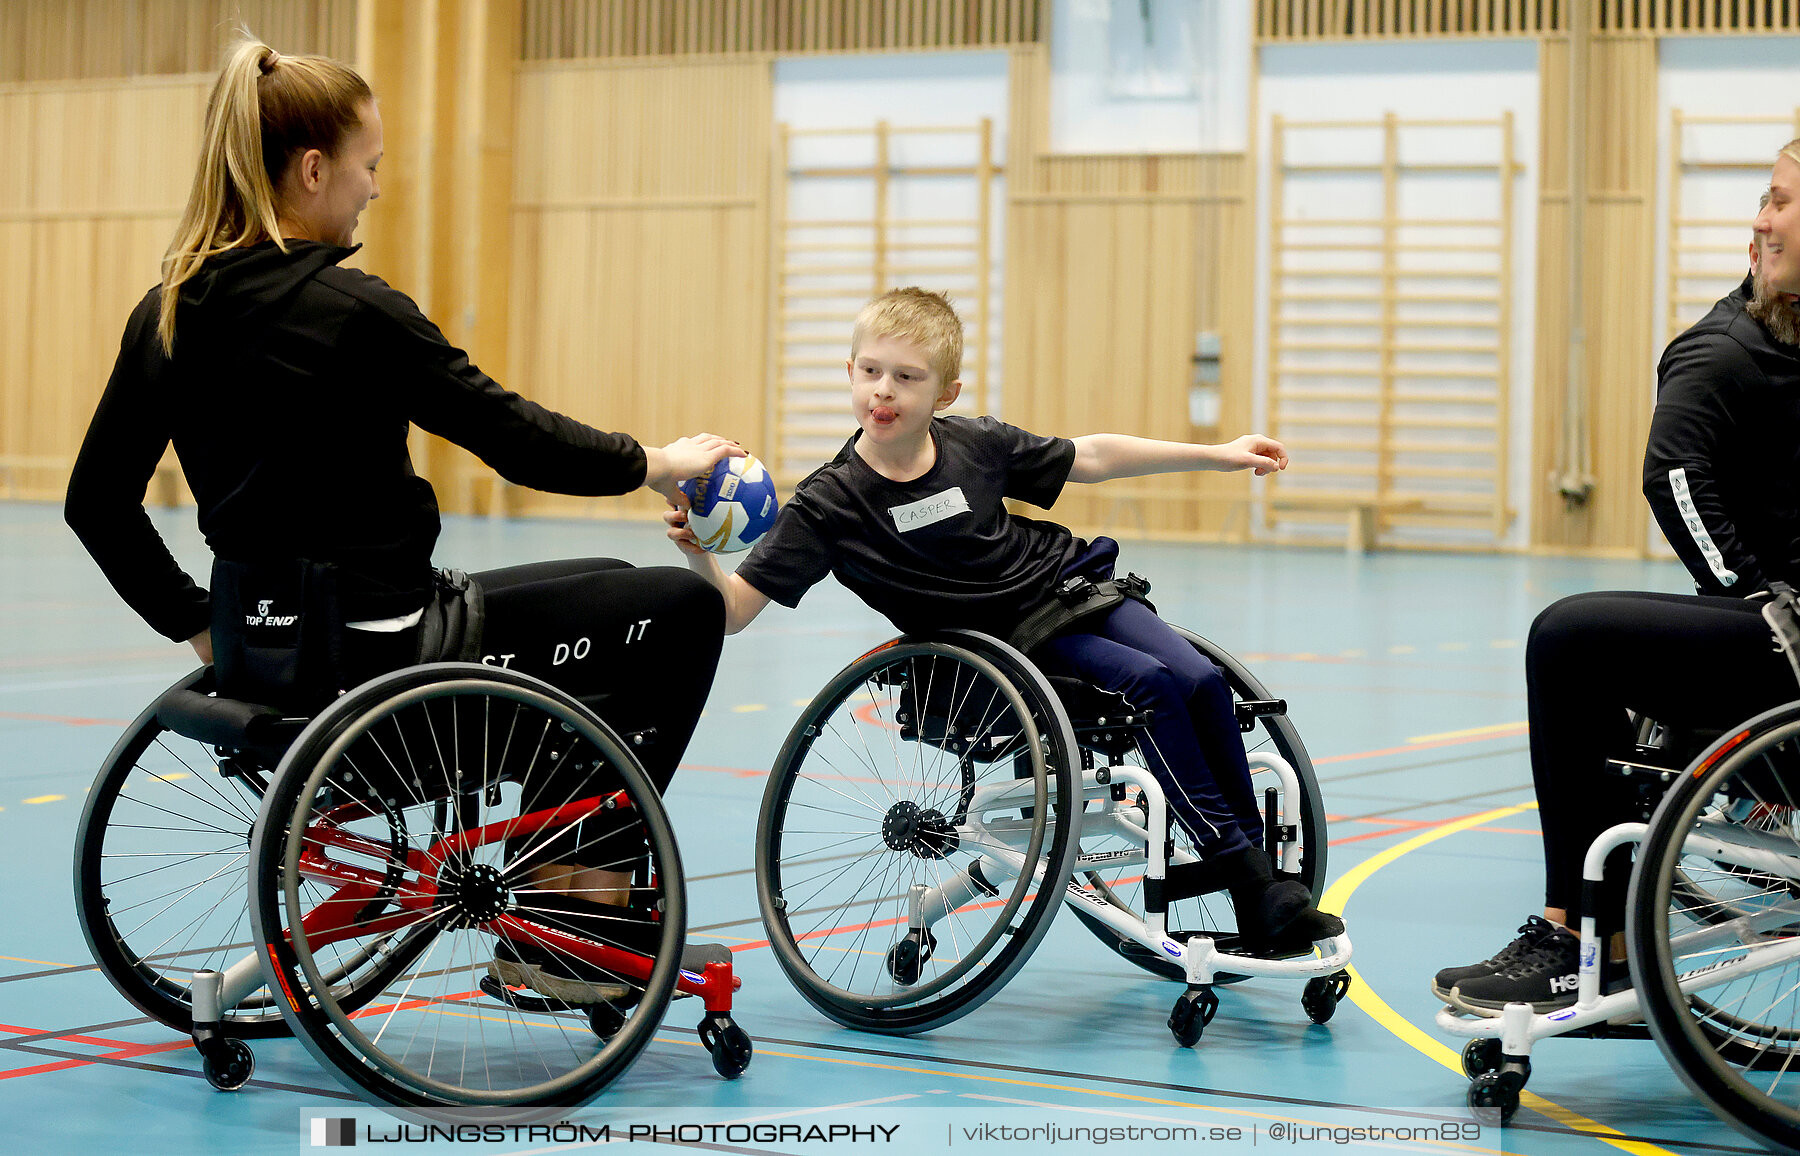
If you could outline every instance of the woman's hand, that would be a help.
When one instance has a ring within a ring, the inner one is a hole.
[[[724,458],[747,456],[747,451],[734,441],[707,432],[679,439],[661,448],[646,448],[646,473],[644,486],[661,494],[678,508],[685,508],[686,500],[678,488],[680,482],[709,473],[718,462]]]
[[[204,631],[188,639],[189,643],[204,664],[209,665],[213,664],[213,650],[209,631]]]

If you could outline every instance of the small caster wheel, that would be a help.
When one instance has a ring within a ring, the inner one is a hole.
[[[1498,1071],[1503,1063],[1500,1041],[1496,1036],[1470,1039],[1461,1052],[1462,1069],[1466,1077],[1472,1081],[1486,1073]]]
[[[702,1020],[698,1029],[700,1039],[711,1055],[714,1068],[723,1079],[735,1080],[747,1069],[753,1057],[753,1046],[750,1037],[729,1016],[715,1016]]]
[[[1350,985],[1350,975],[1346,972],[1340,971],[1329,976],[1319,977],[1309,980],[1305,986],[1302,999],[1302,1008],[1314,1023],[1323,1024],[1330,1020]]]
[[[624,1026],[625,1018],[624,1012],[612,1002],[589,1005],[586,1010],[590,1027],[596,1036],[603,1040],[610,1040]]]
[[[1468,1105],[1479,1122],[1489,1125],[1504,1125],[1509,1122],[1519,1107],[1521,1090],[1525,1082],[1524,1074],[1510,1069],[1483,1073],[1472,1079],[1467,1095]]]
[[[222,1091],[237,1091],[249,1080],[254,1070],[254,1056],[250,1048],[239,1039],[214,1039],[202,1052],[202,1070],[207,1081],[216,1089]]]
[[[1201,1038],[1205,1029],[1216,1013],[1219,1003],[1217,996],[1207,987],[1186,991],[1176,1002],[1169,1016],[1168,1025],[1178,1045],[1185,1048],[1194,1046]]]
[[[921,932],[911,931],[888,950],[886,964],[890,975],[898,985],[911,986],[919,981],[923,963],[931,958],[936,941],[931,932],[927,929]]]

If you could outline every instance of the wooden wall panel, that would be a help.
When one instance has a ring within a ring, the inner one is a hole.
[[[22,162],[0,180],[0,243],[4,243],[6,289],[0,292],[0,372],[5,383],[0,435],[0,496],[59,499],[84,429],[109,374],[128,312],[159,277],[160,261],[186,196],[208,81],[202,77],[0,85],[0,121]]]
[[[1006,419],[1033,431],[1070,436],[1094,432],[1118,432],[1171,440],[1209,440],[1245,432],[1249,416],[1251,253],[1243,238],[1251,232],[1246,158],[1233,154],[1200,156],[1038,156],[1010,192],[1003,387]],[[1081,532],[1107,531],[1173,539],[1246,533],[1248,482],[1241,475],[1177,474],[1072,488],[1056,504],[1055,517]],[[1223,332],[1221,422],[1216,429],[1190,425],[1188,403],[1197,331]]]
[[[704,61],[528,65],[520,73],[515,125],[514,242],[508,383],[534,399],[604,428],[624,430],[653,445],[705,430],[736,438],[754,451],[763,442],[772,103],[771,63],[764,57]],[[660,500],[647,495],[594,501],[516,493],[513,507],[522,513],[660,515]],[[571,146],[571,126],[581,126],[580,140]]]
[[[1256,0],[1253,35],[1263,43],[1330,40],[1404,39],[1427,37],[1486,37],[1532,35],[1559,30],[1567,18],[1568,0]]]
[[[1261,43],[1304,41],[1555,35],[1569,32],[1571,20],[1582,18],[1593,35],[1752,35],[1769,32],[1790,33],[1800,31],[1800,4],[1794,0],[1257,0],[1253,33]]]
[[[523,51],[525,60],[580,59],[735,53],[881,52],[916,49],[986,48],[1047,41],[1051,0],[524,0]]]
[[[7,0],[0,4],[0,81],[67,80],[210,72],[218,67],[222,49],[240,24],[285,53],[320,53],[347,60],[353,56],[357,0]]]
[[[1585,503],[1564,503],[1548,485],[1533,494],[1532,546],[1550,550],[1635,555],[1642,551],[1647,531],[1647,510],[1641,495],[1641,464],[1654,388],[1654,245],[1656,45],[1650,37],[1596,39],[1589,44],[1588,165],[1581,315],[1586,327],[1585,387],[1593,492]],[[1553,39],[1542,43],[1540,62],[1543,116],[1541,134],[1532,478],[1549,479],[1559,468],[1566,424],[1571,332],[1569,277],[1571,245],[1567,122],[1553,110],[1566,109],[1571,101],[1569,42]]]

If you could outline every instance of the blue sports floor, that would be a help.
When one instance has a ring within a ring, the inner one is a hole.
[[[1523,642],[1535,612],[1564,594],[1607,587],[1683,591],[1687,580],[1675,564],[1240,547],[1125,543],[1125,565],[1151,578],[1162,614],[1227,646],[1283,697],[1316,763],[1330,816],[1332,886],[1323,905],[1345,914],[1356,944],[1354,996],[1326,1026],[1307,1021],[1295,982],[1255,981],[1223,989],[1223,1007],[1196,1049],[1176,1049],[1163,1022],[1179,986],[1150,978],[1109,953],[1070,917],[1059,918],[1020,975],[975,1013],[913,1039],[857,1034],[821,1018],[792,990],[763,945],[752,878],[754,821],[768,766],[800,706],[843,664],[887,636],[883,623],[833,584],[813,592],[799,613],[774,608],[728,645],[707,713],[668,800],[683,852],[695,934],[732,944],[744,985],[735,1014],[755,1041],[756,1060],[741,1081],[719,1080],[695,1036],[693,1002],[676,1005],[644,1057],[580,1118],[624,1138],[630,1125],[685,1129],[652,1139],[729,1152],[1041,1152],[1103,1146],[1135,1152],[1284,1148],[1476,1153],[1740,1152],[1754,1147],[1695,1103],[1651,1042],[1551,1040],[1537,1048],[1525,1106],[1507,1130],[1473,1128],[1452,1041],[1435,1034],[1429,973],[1490,954],[1542,903],[1538,846],[1524,731]],[[175,1154],[311,1151],[311,1118],[357,1118],[366,1145],[390,1123],[353,1099],[293,1040],[256,1041],[256,1080],[235,1095],[213,1091],[180,1038],[138,1014],[91,966],[72,910],[70,852],[85,787],[122,725],[192,662],[146,629],[115,597],[49,505],[0,504],[0,1136],[5,1152]],[[655,525],[449,520],[438,556],[471,570],[547,557],[609,554],[641,564],[680,564]],[[517,1135],[502,1142],[435,1140],[406,1150],[545,1152],[579,1148],[561,1135]],[[204,556],[188,510],[155,515],[180,558],[204,574]]]

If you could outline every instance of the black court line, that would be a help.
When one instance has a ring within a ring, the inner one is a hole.
[[[969,1068],[1180,1093],[1267,1104],[1372,1113],[1394,1117],[1438,1121],[1468,1122],[1468,1117],[1447,1113],[1441,1115],[1368,1105],[1236,1091],[1193,1085],[940,1056],[922,1055],[871,1048],[752,1036],[756,1043],[862,1055],[933,1065]],[[1519,1124],[1516,1117],[1507,1127],[1515,1131],[1584,1137],[1615,1142],[1637,1142],[1699,1151],[1762,1156],[1764,1149],[1707,1142],[1678,1141],[1651,1136],[1574,1129],[1552,1124]],[[663,1030],[690,1031],[666,1026]]]
[[[3,983],[90,971],[98,971],[98,965],[94,964],[74,965],[35,972],[0,976],[0,983]]]
[[[1527,786],[1500,788],[1447,798],[1424,804],[1407,804],[1382,810],[1367,812],[1357,816],[1346,816],[1345,820],[1384,818],[1394,818],[1425,807],[1461,805],[1478,802],[1490,807],[1496,802],[1496,796],[1517,798],[1520,794],[1532,794],[1531,787]],[[1426,821],[1430,826],[1437,826],[1467,816],[1457,816],[1450,819]]]
[[[52,1049],[29,1045],[17,1047],[18,1051],[63,1060],[71,1060],[89,1064],[99,1064],[204,1080],[204,1076],[200,1071],[121,1057],[64,1052]],[[344,1090],[286,1084],[263,1080],[251,1079],[243,1086],[277,1090],[361,1103],[361,1098]],[[0,1078],[7,1074],[0,1070]]]
[[[146,1016],[94,1025],[77,1027],[61,1030],[42,1031],[30,1034],[0,1037],[0,1048],[13,1048],[47,1039],[63,1039],[80,1035],[95,1035],[101,1032],[161,1022]]]
[[[1466,1122],[1460,1115],[1419,1112],[1370,1105],[1238,1091],[1196,1085],[941,1056],[935,1056],[752,1035],[755,1043],[867,1056],[939,1066],[1049,1077],[1098,1085],[1131,1087],[1263,1104],[1369,1113],[1400,1119]],[[1705,1142],[1685,1142],[1648,1135],[1602,1133],[1551,1125],[1516,1123],[1507,1126],[1516,1131],[1652,1144],[1695,1151],[1760,1156],[1762,1149]],[[55,1059],[70,1060],[204,1079],[199,1071],[131,1059],[66,1052],[13,1041],[5,1043],[16,1050]],[[245,1085],[361,1103],[363,1099],[344,1090],[252,1080]],[[758,1152],[762,1150],[719,1145],[687,1145],[729,1152]],[[697,1030],[663,1025],[658,1030],[697,1036]]]

